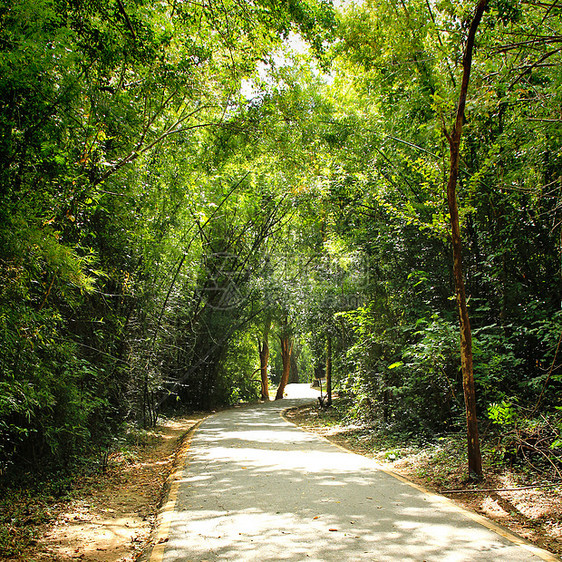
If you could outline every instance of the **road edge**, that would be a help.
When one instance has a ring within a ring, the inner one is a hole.
[[[162,562],[168,540],[172,517],[176,506],[179,490],[181,476],[185,467],[188,453],[193,435],[203,421],[205,421],[212,413],[193,424],[183,435],[174,460],[174,467],[167,479],[163,487],[163,493],[164,499],[162,505],[157,514],[153,532],[153,536],[150,541],[151,546],[144,555],[139,558],[139,561],[154,562]]]
[[[429,490],[405,477],[387,469],[372,459],[369,459],[378,470],[408,485],[450,507],[463,514],[469,518],[513,543],[529,551],[534,555],[547,562],[560,562],[561,559],[554,554],[542,548],[537,546],[503,526],[486,518],[459,505],[451,499]],[[289,407],[280,412],[280,417],[285,421],[296,427],[302,431],[314,435],[341,450],[353,455],[363,456],[332,441],[326,437],[315,432],[308,431],[307,429],[293,422],[286,417],[286,413],[293,408]]]

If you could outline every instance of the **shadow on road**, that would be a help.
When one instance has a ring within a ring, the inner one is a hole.
[[[539,560],[535,556],[469,519],[451,504],[439,497],[425,494],[379,470],[371,460],[345,452],[317,437],[299,430],[279,417],[280,410],[308,401],[304,399],[292,399],[218,413],[203,424],[192,441],[190,458],[181,482],[177,508],[164,560],[170,562],[193,560],[257,560],[261,561],[304,560],[328,561],[487,560]]]

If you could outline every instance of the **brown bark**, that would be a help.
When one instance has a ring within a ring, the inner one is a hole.
[[[463,59],[463,76],[454,126],[450,135],[445,132],[449,141],[450,153],[450,167],[447,188],[447,197],[450,215],[453,258],[453,270],[457,305],[459,311],[460,333],[461,361],[466,412],[469,476],[481,479],[483,474],[476,411],[476,400],[473,369],[472,338],[470,323],[466,299],[462,262],[462,246],[456,190],[459,170],[460,150],[460,144],[464,115],[472,62],[472,54],[476,32],[489,0],[480,0],[470,27]]]
[[[263,335],[262,341],[258,341],[260,361],[261,389],[260,394],[261,396],[261,400],[268,401],[270,400],[269,393],[268,369],[269,355],[269,332],[271,325],[271,320],[267,319],[265,323]]]
[[[276,394],[275,401],[283,398],[285,388],[288,382],[290,371],[292,347],[293,343],[291,337],[288,335],[281,335],[280,338],[282,361],[282,374],[280,383]]]
[[[324,406],[328,407],[332,405],[332,342],[331,337],[329,334],[327,337],[326,354],[326,396],[324,402]]]
[[[300,350],[297,345],[296,348],[293,344],[293,347],[291,357],[291,366],[289,380],[290,383],[299,383],[300,379],[299,374],[298,363],[298,359],[300,354]]]

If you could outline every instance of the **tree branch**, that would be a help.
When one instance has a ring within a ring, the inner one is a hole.
[[[132,35],[134,40],[136,40],[136,34],[134,28],[128,15],[122,2],[122,0],[117,0],[119,7],[120,10],[125,19],[126,23],[126,24]]]
[[[561,51],[562,49],[555,49],[545,54],[539,59],[534,63],[525,68],[525,70],[509,85],[508,89],[510,89],[522,79],[525,75],[530,73],[533,69],[539,65],[545,60],[551,56]]]

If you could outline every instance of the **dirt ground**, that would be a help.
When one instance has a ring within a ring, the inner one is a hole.
[[[114,453],[109,458],[106,474],[97,476],[94,483],[90,480],[78,483],[73,494],[74,499],[57,506],[54,518],[37,531],[38,540],[19,556],[7,560],[21,562],[62,562],[73,561],[96,562],[131,562],[137,560],[147,548],[164,491],[167,478],[173,469],[176,453],[189,431],[203,416],[197,415],[192,417],[168,420],[163,423],[138,445],[127,449],[125,453]]]
[[[496,471],[487,466],[485,481],[475,486],[467,484],[465,477],[465,466],[460,466],[457,459],[450,460],[448,464],[436,462],[435,456],[425,451],[416,451],[409,454],[392,450],[373,453],[373,449],[362,444],[356,429],[335,424],[325,425],[319,419],[317,406],[309,406],[290,410],[286,414],[286,418],[305,429],[321,435],[344,448],[372,458],[384,468],[405,477],[429,490],[440,493],[466,508],[496,522],[536,545],[562,557],[562,483],[554,487],[521,489],[514,491],[485,491],[449,494],[442,492],[453,489],[468,489],[472,488],[500,490],[526,487],[522,483],[520,474],[505,469]],[[453,464],[456,468],[450,469]]]

